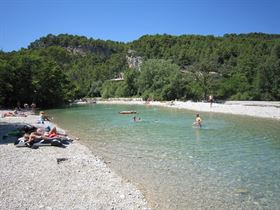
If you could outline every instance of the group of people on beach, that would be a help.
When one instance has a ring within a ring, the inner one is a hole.
[[[28,111],[31,111],[32,114],[35,114],[36,109],[36,105],[33,101],[30,105],[30,107],[28,103],[24,103],[23,106],[24,107],[22,107],[20,102],[17,102],[17,105],[15,109],[18,111],[26,111],[24,112]]]
[[[46,116],[44,111],[41,111],[39,115],[39,118],[37,122],[38,126],[30,126],[29,129],[26,130],[24,136],[23,134],[24,143],[25,141],[25,146],[30,147],[36,142],[42,140],[50,140],[56,138],[58,139],[67,137],[67,135],[59,132],[58,131],[56,127],[51,125],[52,124],[46,122],[50,122],[50,117]]]
[[[21,108],[21,103],[19,102],[17,102],[17,104],[14,110],[13,111],[9,111],[2,114],[2,117],[28,117],[26,116],[30,113],[31,114],[35,114],[36,108],[36,104],[34,102],[29,106],[26,102]]]

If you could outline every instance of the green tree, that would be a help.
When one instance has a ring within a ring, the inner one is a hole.
[[[170,61],[162,60],[150,59],[143,63],[142,68],[141,66],[141,71],[138,82],[139,88],[139,95],[143,95],[146,97],[147,94],[149,94],[156,100],[165,100],[166,98],[166,94],[164,95],[162,91],[162,90],[165,86],[170,85],[172,76],[180,73],[179,68],[176,64],[172,64]]]

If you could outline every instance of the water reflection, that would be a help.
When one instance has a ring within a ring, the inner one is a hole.
[[[196,141],[199,142],[200,142],[200,129],[198,128],[193,129],[195,130]]]

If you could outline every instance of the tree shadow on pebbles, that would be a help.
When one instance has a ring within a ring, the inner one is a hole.
[[[17,140],[20,135],[21,134],[19,129],[23,127],[26,124],[22,123],[14,123],[0,122],[0,145],[4,144],[8,144],[13,143]]]

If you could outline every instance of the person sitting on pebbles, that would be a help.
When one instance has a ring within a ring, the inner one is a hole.
[[[38,124],[39,123],[44,124],[45,121],[51,121],[48,116],[46,116],[44,111],[40,111],[40,116]]]

